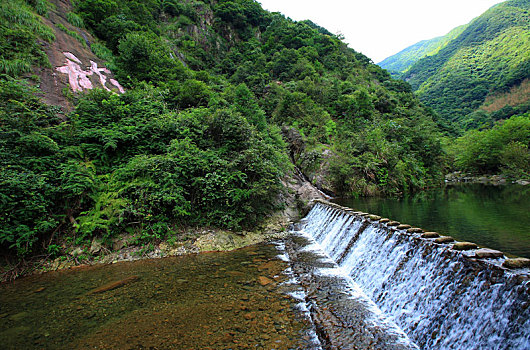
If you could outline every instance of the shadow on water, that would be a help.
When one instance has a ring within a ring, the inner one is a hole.
[[[486,247],[500,250],[508,254],[530,258],[530,186],[511,185],[497,186],[479,184],[458,184],[399,198],[373,198],[339,199],[334,202],[359,210],[387,217],[401,222],[420,227],[427,231],[436,231],[444,235],[449,235],[460,241],[470,241]]]
[[[281,282],[289,278],[285,274],[286,263],[276,257],[279,253],[274,245],[258,245],[233,252],[204,254],[162,259],[140,261],[62,271],[24,278],[9,284],[0,285],[0,336],[2,349],[228,349],[251,348],[284,349],[315,348],[307,332],[311,325],[296,309],[296,301],[280,291]]]

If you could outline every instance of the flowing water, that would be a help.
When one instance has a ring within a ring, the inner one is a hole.
[[[212,253],[170,258],[129,262],[48,273],[17,280],[13,283],[0,285],[0,348],[5,349],[254,349],[320,349],[319,343],[309,318],[300,305],[300,301],[288,295],[302,293],[297,286],[289,283],[288,264],[277,257],[281,252],[276,245],[259,245],[227,253]]]
[[[498,186],[479,184],[458,184],[447,186],[443,188],[411,195],[401,198],[374,198],[336,199],[337,203],[362,211],[378,215],[422,228],[427,231],[436,231],[444,235],[449,235],[460,241],[470,241],[489,248],[500,250],[508,254],[530,258],[530,186],[510,185]]]
[[[530,269],[508,270],[501,267],[504,258],[479,260],[472,257],[472,253],[454,251],[449,244],[435,244],[432,240],[373,221],[333,204],[317,203],[305,219],[295,226],[290,238],[271,244],[261,244],[232,252],[203,254],[78,268],[27,277],[0,286],[0,349],[346,349],[397,350],[435,349],[530,349]]]
[[[530,283],[527,270],[514,273],[499,267],[501,259],[492,259],[486,262],[466,257],[465,253],[452,250],[449,245],[438,245],[427,239],[420,238],[418,234],[410,234],[399,230],[395,231],[378,222],[372,222],[362,217],[334,207],[317,203],[298,229],[314,238],[333,261],[341,267],[344,274],[350,276],[354,283],[422,349],[530,349]]]

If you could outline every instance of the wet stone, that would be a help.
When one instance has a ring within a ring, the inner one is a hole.
[[[441,236],[436,232],[426,232],[421,235],[422,238],[437,238]]]
[[[530,259],[524,258],[514,258],[512,259],[506,259],[503,264],[502,266],[508,268],[512,269],[523,268],[529,268],[530,266]]]
[[[474,257],[482,259],[483,258],[499,258],[504,256],[504,254],[500,251],[486,248],[482,248],[480,249],[479,249],[475,252]]]
[[[411,228],[407,229],[407,232],[410,233],[422,233],[423,231],[423,229],[419,228]]]
[[[259,284],[263,286],[270,285],[270,284],[274,284],[274,281],[264,276],[259,276],[258,279]]]
[[[449,236],[442,236],[438,238],[436,238],[434,242],[440,244],[449,243],[454,242],[454,238],[453,238]]]
[[[391,221],[387,223],[387,226],[393,227],[394,226],[399,226],[400,224],[400,222],[396,221]]]
[[[411,226],[407,224],[401,224],[397,226],[398,231],[399,230],[402,230],[411,228]]]
[[[477,249],[478,247],[475,243],[469,242],[458,242],[453,245],[452,249],[457,250],[468,250]]]
[[[378,221],[381,223],[389,223],[390,221],[391,220],[387,218],[383,218]]]

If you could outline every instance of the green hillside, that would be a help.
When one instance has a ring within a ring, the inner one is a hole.
[[[106,240],[127,231],[138,244],[176,236],[181,228],[210,226],[233,229],[251,228],[285,205],[286,190],[284,183],[295,165],[322,190],[347,195],[368,195],[416,190],[441,182],[442,154],[438,132],[429,112],[416,100],[407,83],[391,79],[390,75],[323,28],[309,21],[295,22],[277,13],[268,13],[254,0],[198,1],[77,0],[71,9],[62,1],[5,0],[1,4],[0,45],[3,53],[0,68],[0,245],[4,251],[23,256],[38,253],[61,254],[64,242],[90,242],[94,236]],[[124,94],[99,89],[78,93],[65,85],[62,98],[74,109],[62,117],[58,108],[41,102],[49,93],[41,87],[55,85],[58,66],[50,67],[52,57],[64,57],[65,43],[75,45],[78,55],[99,55],[126,90]]]
[[[431,56],[436,54],[452,40],[461,34],[468,25],[463,25],[455,28],[445,35],[428,40],[424,40],[404,49],[398,53],[387,58],[378,64],[378,65],[387,70],[393,75],[398,76],[402,73],[406,72],[415,62],[426,56]]]
[[[490,125],[496,120],[508,118],[512,115],[523,113],[528,110],[528,99],[518,99],[517,105],[509,104],[500,107],[494,112],[479,109],[484,103],[512,90],[521,90],[520,86],[530,77],[530,0],[510,0],[493,7],[468,25],[463,32],[435,55],[426,57],[417,62],[401,77],[409,83],[423,102],[434,109],[444,120],[457,123],[466,128],[474,128]]]

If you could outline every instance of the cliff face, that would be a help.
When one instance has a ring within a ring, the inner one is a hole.
[[[113,74],[106,66],[104,61],[96,56],[91,50],[91,46],[95,41],[92,35],[86,30],[74,26],[67,21],[67,14],[73,11],[70,1],[66,0],[51,0],[52,6],[48,12],[47,17],[43,17],[43,22],[54,31],[56,40],[50,43],[46,42],[41,42],[50,62],[51,67],[36,68],[36,73],[40,81],[40,89],[43,99],[47,104],[61,106],[67,112],[73,109],[71,93],[96,88],[101,88],[123,94],[124,89],[115,78]]]

